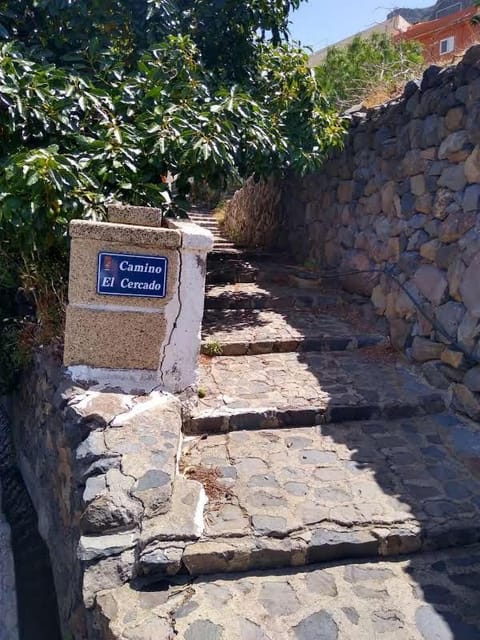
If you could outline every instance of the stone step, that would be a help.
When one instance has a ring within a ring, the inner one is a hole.
[[[205,490],[210,499],[205,511],[205,528],[200,538],[180,541],[178,545],[183,546],[181,564],[190,575],[245,571],[378,556],[390,556],[480,542],[480,481],[461,460],[451,454],[449,440],[454,421],[463,422],[448,413],[420,418],[335,424],[279,430],[247,431],[185,439],[180,467],[188,478],[203,478]],[[163,563],[155,567],[156,574],[180,570],[164,559],[155,548]],[[148,556],[150,572],[154,557],[147,545],[140,559],[140,568]]]
[[[333,350],[348,350],[386,342],[384,337],[359,331],[347,323],[335,317],[315,311],[286,309],[282,310],[223,310],[207,309],[204,315],[202,337],[202,353],[212,356],[223,355],[227,356],[252,355],[277,352]]]
[[[236,244],[234,249],[218,248],[214,247],[213,251],[209,254],[209,260],[229,260],[233,259],[254,260],[263,263],[270,263],[279,264],[291,262],[291,258],[282,252],[267,252],[256,248],[246,247]]]
[[[268,283],[259,284],[255,283],[239,283],[231,285],[210,285],[206,287],[205,309],[277,309],[282,308],[295,309],[318,308],[336,304],[341,300],[338,293],[328,293],[320,289],[301,289],[297,287],[291,287]]]
[[[185,576],[143,590],[126,585],[97,595],[97,610],[103,624],[113,637],[136,638],[180,638],[188,640],[371,640],[385,638],[392,640],[472,640],[480,638],[480,617],[478,605],[478,583],[480,572],[480,546],[472,546],[467,548],[407,556],[396,561],[376,560],[346,564],[322,565],[271,572],[253,572],[235,576],[219,575],[193,579]]]
[[[352,420],[402,417],[431,414],[442,410],[445,404],[442,395],[424,382],[402,362],[382,362],[388,356],[380,346],[354,351],[284,353],[244,356],[222,356],[204,359],[200,367],[199,396],[190,409],[190,416],[185,417],[184,430],[189,433],[217,433],[232,430],[295,426]]]
[[[234,284],[242,282],[273,283],[285,286],[292,286],[303,289],[319,288],[321,283],[318,277],[299,266],[294,264],[279,262],[271,264],[262,262],[256,259],[244,259],[237,258],[219,259],[214,252],[209,256],[207,264],[207,284]]]

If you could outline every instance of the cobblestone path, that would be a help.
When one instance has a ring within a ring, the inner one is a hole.
[[[158,537],[155,521],[143,537],[139,582],[102,594],[98,600],[102,620],[123,640],[372,640],[480,640],[480,431],[477,424],[446,411],[443,393],[431,387],[406,362],[387,351],[385,338],[373,326],[363,327],[330,310],[341,307],[342,293],[324,288],[283,256],[247,254],[221,240],[210,260],[203,331],[199,397],[186,409],[185,434],[174,495],[176,516]],[[209,501],[194,522],[194,503],[185,478],[203,483]],[[197,218],[212,229],[213,221]]]

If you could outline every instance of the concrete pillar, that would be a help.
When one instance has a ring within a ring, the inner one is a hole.
[[[180,392],[195,384],[203,310],[207,253],[214,246],[212,233],[188,221],[166,220],[166,226],[161,226],[161,211],[152,208],[113,206],[109,208],[109,222],[72,221],[70,225],[71,247],[69,289],[69,301],[66,317],[64,363],[74,380],[118,387],[127,392],[157,389],[173,392]]]

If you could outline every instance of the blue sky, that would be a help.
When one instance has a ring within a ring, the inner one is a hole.
[[[299,10],[291,14],[291,32],[293,39],[301,41],[302,45],[311,47],[317,50],[338,41],[385,19],[387,14],[395,7],[424,8],[435,4],[435,0],[408,0],[395,2],[391,0],[355,0],[350,2],[343,0],[309,0],[302,4]]]

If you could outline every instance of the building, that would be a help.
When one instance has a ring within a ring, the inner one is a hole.
[[[339,47],[346,47],[357,37],[367,38],[376,33],[389,35],[393,37],[399,36],[408,30],[412,25],[408,22],[400,15],[396,15],[363,31],[357,33],[334,44],[320,50],[311,55],[309,59],[309,66],[314,67],[322,63],[326,56],[328,51],[332,46]]]
[[[395,36],[400,39],[408,41],[413,40],[419,42],[423,45],[427,62],[446,61],[464,52],[469,46],[480,41],[480,25],[472,23],[472,18],[479,12],[475,6],[468,8],[434,20],[419,23],[411,26],[404,32]]]
[[[418,9],[406,8],[397,8],[386,17],[391,18],[396,15],[400,15],[412,24],[416,24],[420,22],[432,21],[463,10],[474,5],[474,0],[438,0],[435,5],[425,8]]]

